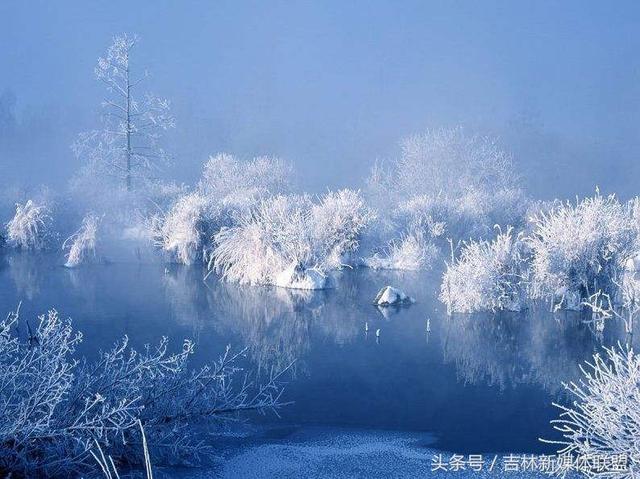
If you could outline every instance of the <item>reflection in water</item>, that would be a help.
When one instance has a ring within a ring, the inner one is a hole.
[[[347,343],[357,335],[359,330],[357,308],[354,308],[353,288],[346,287],[339,290],[319,291],[292,290],[273,287],[244,287],[216,280],[208,288],[210,306],[216,310],[219,316],[215,326],[223,334],[233,333],[241,338],[241,342],[247,346],[250,355],[259,367],[265,369],[273,368],[279,369],[295,361],[295,371],[305,370],[305,357],[310,347],[312,335],[319,333],[322,337],[339,344]]]
[[[282,412],[290,424],[319,424],[433,432],[444,449],[472,452],[506,450],[537,451],[537,438],[548,432],[548,421],[557,414],[550,404],[561,390],[561,383],[578,377],[578,365],[599,348],[599,343],[610,344],[625,337],[623,325],[607,320],[603,338],[598,339],[595,330],[576,313],[553,315],[542,310],[518,314],[445,316],[437,299],[440,277],[426,274],[401,274],[363,270],[345,271],[335,276],[336,289],[324,291],[301,291],[278,288],[241,286],[223,282],[212,276],[204,283],[202,269],[175,265],[119,263],[64,269],[57,257],[11,253],[0,266],[0,307],[9,312],[24,297],[23,312],[35,315],[53,307],[74,318],[74,324],[85,333],[84,353],[107,347],[124,334],[144,344],[165,335],[176,340],[195,336],[203,362],[215,359],[223,346],[247,347],[247,360],[263,370],[280,369],[295,360],[296,378],[287,387],[286,398],[296,403]],[[373,304],[376,293],[385,285],[399,286],[418,301],[409,307],[377,309]]]
[[[445,361],[454,363],[459,379],[469,384],[485,383],[497,386],[502,390],[519,384],[538,385],[554,395],[562,390],[562,383],[579,377],[579,365],[590,357],[600,346],[600,338],[584,321],[580,313],[570,312],[555,314],[537,310],[520,313],[456,315],[449,319],[445,343],[443,349]],[[614,342],[616,334],[613,330],[608,339]]]
[[[40,293],[45,271],[42,262],[44,258],[37,254],[28,254],[16,253],[7,256],[7,261],[11,278],[19,295],[31,301]]]
[[[65,278],[69,288],[83,300],[88,308],[95,309],[100,292],[95,279],[95,272],[94,265],[90,265],[89,267],[69,268],[63,268]]]
[[[164,289],[166,298],[175,319],[178,324],[192,327],[196,333],[211,321],[211,314],[207,306],[207,290],[202,278],[204,273],[201,268],[184,266],[179,264],[169,264],[157,273],[163,276],[161,280]]]

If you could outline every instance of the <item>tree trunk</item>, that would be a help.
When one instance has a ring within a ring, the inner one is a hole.
[[[126,93],[127,95],[126,102],[127,100],[126,115],[126,139],[127,143],[126,150],[126,188],[129,193],[132,190],[131,165],[131,129],[130,125],[131,119],[131,95],[130,91],[131,87],[129,77],[129,69],[127,65],[126,75],[127,89]]]

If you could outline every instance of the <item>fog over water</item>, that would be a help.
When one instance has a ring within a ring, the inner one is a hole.
[[[532,196],[547,197],[592,193],[594,186],[626,196],[634,194],[640,121],[640,60],[638,56],[640,8],[633,2],[618,2],[614,5],[592,2],[370,2],[168,2],[56,2],[7,0],[0,7],[0,173],[5,187],[45,184],[62,188],[79,165],[69,147],[78,132],[96,127],[104,91],[92,70],[115,33],[136,32],[143,38],[133,62],[151,71],[150,89],[172,101],[177,126],[165,143],[176,159],[167,176],[192,183],[208,155],[224,150],[244,157],[265,154],[281,156],[295,164],[302,188],[319,193],[328,187],[359,186],[373,160],[396,156],[400,137],[432,127],[461,125],[470,130],[498,136],[508,150],[512,151]]]

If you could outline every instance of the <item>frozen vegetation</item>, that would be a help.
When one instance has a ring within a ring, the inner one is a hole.
[[[445,222],[449,235],[459,239],[472,235],[489,234],[494,224],[515,224],[521,217],[525,203],[519,180],[510,155],[500,148],[496,141],[489,137],[468,134],[461,128],[430,130],[422,134],[408,137],[401,141],[401,157],[387,165],[375,165],[368,181],[369,192],[375,204],[385,206],[388,211],[393,212],[405,202],[409,202],[408,209],[418,221],[424,221],[431,217],[432,221]]]
[[[206,215],[207,203],[206,198],[197,193],[189,193],[179,198],[165,215],[155,215],[151,220],[151,228],[154,245],[169,255],[170,259],[182,264],[189,265],[193,264],[197,259],[201,258],[206,237]]]
[[[279,158],[264,155],[244,160],[223,152],[208,158],[194,185],[175,184],[162,176],[172,158],[165,146],[165,134],[176,126],[169,101],[145,89],[149,76],[137,60],[139,37],[118,34],[94,68],[95,78],[106,87],[99,127],[79,134],[72,147],[82,166],[61,196],[65,218],[55,218],[56,231],[64,232],[62,247],[66,267],[73,268],[94,259],[107,231],[119,239],[134,239],[160,251],[164,260],[187,266],[203,263],[206,277],[216,272],[221,280],[247,285],[275,286],[299,291],[237,289],[231,307],[257,310],[255,324],[240,325],[256,355],[265,362],[275,350],[288,348],[287,362],[306,346],[300,337],[309,325],[295,316],[300,304],[313,301],[311,291],[335,287],[336,271],[355,267],[410,271],[433,269],[443,274],[438,297],[449,313],[520,312],[540,302],[556,310],[580,310],[592,316],[579,320],[602,337],[606,320],[619,319],[630,337],[640,308],[640,287],[634,272],[640,268],[640,197],[625,202],[612,195],[595,195],[574,201],[531,202],[525,194],[511,155],[492,137],[471,133],[460,127],[433,129],[403,138],[396,158],[374,164],[363,191],[347,188],[314,196],[296,189],[291,164]],[[107,477],[117,477],[117,466],[135,463],[143,440],[145,465],[151,450],[160,462],[188,463],[207,453],[199,426],[205,419],[227,418],[241,411],[275,408],[280,405],[279,373],[272,373],[263,384],[254,384],[250,375],[232,383],[242,373],[238,363],[244,352],[233,353],[228,349],[214,365],[190,368],[194,345],[188,340],[173,353],[166,338],[137,352],[125,337],[93,362],[75,355],[83,336],[53,310],[20,329],[17,312],[0,321],[0,471],[16,477],[65,477],[91,472],[97,463]],[[636,462],[640,453],[640,361],[629,346],[607,349],[584,368],[582,381],[565,385],[575,400],[553,424],[563,437],[564,451],[579,454],[629,454],[633,475],[640,473]],[[525,342],[509,337],[509,321],[500,323],[489,313],[483,321],[448,323],[468,333],[445,346],[466,380],[483,376],[502,386],[508,376],[525,377],[498,354],[488,361],[486,342],[505,350],[533,348],[538,369],[550,370],[563,351],[536,351],[539,331],[533,329]],[[38,251],[54,245],[52,202],[21,194],[0,241],[18,250]],[[31,300],[40,293],[43,280],[38,277],[38,256],[14,254],[8,260],[17,290]],[[189,305],[188,316],[197,316],[197,301],[167,269],[164,284],[178,306]],[[377,306],[411,304],[414,300],[402,291],[386,285],[373,300]],[[255,345],[268,328],[276,329],[275,340],[263,350]],[[352,339],[359,327],[344,321],[340,335]],[[282,303],[274,312],[263,306],[270,297]],[[291,322],[270,322],[278,311]],[[458,315],[472,321],[480,317]]]
[[[50,235],[51,218],[47,205],[33,200],[28,200],[23,204],[16,204],[16,209],[14,217],[6,224],[7,240],[10,246],[26,250],[40,250],[45,248]]]
[[[561,203],[547,212],[531,217],[533,231],[527,240],[532,252],[532,287],[533,297],[550,298],[566,307],[578,307],[583,299],[600,290],[613,295],[616,291],[616,282],[622,280],[622,273],[628,260],[639,252],[638,222],[633,213],[634,202],[623,204],[614,195],[604,196],[599,194],[573,203]]]
[[[171,352],[167,338],[138,352],[132,348],[127,337],[115,344],[112,349],[101,353],[95,362],[76,357],[75,350],[84,337],[72,328],[71,320],[64,320],[53,310],[41,316],[33,327],[27,322],[28,337],[20,334],[18,313],[9,314],[0,325],[0,366],[2,387],[0,391],[0,470],[19,477],[67,477],[85,474],[95,468],[92,452],[96,445],[107,450],[117,464],[134,463],[139,457],[139,423],[143,423],[155,461],[176,463],[191,463],[207,452],[196,426],[206,420],[233,417],[237,412],[278,407],[281,390],[279,374],[273,373],[263,384],[256,384],[236,365],[243,352],[233,353],[228,349],[215,364],[193,369],[189,364],[194,351],[194,344],[188,340],[175,352]],[[231,378],[245,375],[237,383]]]
[[[590,300],[597,297],[614,305],[622,305],[633,289],[629,283],[633,279],[627,270],[640,250],[640,232],[637,213],[637,199],[622,204],[614,195],[602,196],[598,192],[592,197],[576,200],[575,204],[558,202],[539,206],[529,219],[528,227],[516,234],[510,227],[505,234],[500,233],[494,241],[476,240],[463,243],[459,255],[448,264],[443,278],[441,298],[451,312],[466,312],[507,309],[520,310],[528,304],[540,300],[550,303],[554,309],[581,309],[585,307],[600,308]]]
[[[461,128],[429,130],[423,134],[408,137],[401,141],[401,153],[398,159],[387,164],[376,163],[367,181],[367,197],[373,207],[377,208],[379,218],[367,244],[372,253],[364,261],[365,265],[374,268],[416,270],[427,269],[436,263],[436,251],[445,252],[448,246],[447,239],[458,240],[490,237],[494,224],[519,226],[523,224],[527,203],[510,156],[492,138],[468,134]]]
[[[81,228],[63,242],[63,250],[67,250],[67,253],[65,266],[70,268],[78,266],[85,262],[95,259],[96,255],[96,249],[97,235],[99,223],[99,219],[96,215],[90,214],[83,218]]]
[[[562,446],[561,452],[583,457],[618,456],[624,458],[624,467],[617,471],[611,468],[585,467],[580,471],[588,477],[606,477],[613,478],[636,477],[640,469],[638,453],[640,449],[640,359],[632,349],[620,346],[604,349],[604,354],[596,353],[592,361],[581,368],[584,377],[578,382],[572,382],[564,385],[572,398],[571,404],[567,406],[555,404],[560,410],[559,418],[551,422],[555,429],[561,433],[563,439],[556,441],[548,441]]]
[[[425,237],[425,233],[419,229],[413,229],[406,233],[402,234],[400,238],[391,240],[386,248],[381,252],[376,252],[371,256],[363,260],[363,264],[368,267],[374,269],[409,270],[425,270],[431,268],[435,259],[439,256],[438,250],[434,243],[430,241]]]
[[[360,238],[372,219],[372,213],[366,206],[359,193],[351,190],[343,190],[336,192],[330,192],[315,201],[310,196],[280,195],[261,200],[258,205],[243,215],[235,226],[224,228],[215,237],[215,244],[209,266],[217,271],[225,279],[243,284],[272,284],[280,286],[307,289],[322,289],[328,286],[325,276],[330,271],[346,265],[358,250]]]
[[[204,166],[202,176],[194,190],[180,195],[169,208],[167,212],[153,215],[150,221],[154,244],[166,254],[171,261],[189,265],[199,260],[207,260],[213,248],[213,238],[222,228],[234,226],[240,217],[246,214],[261,200],[275,194],[283,193],[289,191],[291,180],[291,167],[285,162],[277,158],[259,157],[249,161],[242,161],[228,154],[219,154],[210,158]]]
[[[176,126],[170,110],[170,101],[140,89],[150,75],[134,61],[140,40],[137,35],[124,34],[115,36],[104,57],[100,57],[94,70],[96,79],[105,86],[107,98],[103,102],[102,128],[81,133],[72,146],[76,156],[83,161],[83,167],[75,179],[75,187],[87,196],[118,193],[123,189],[129,192],[145,187],[157,177],[160,170],[170,160],[170,156],[162,146],[160,141],[164,132]]]
[[[520,311],[526,303],[526,287],[527,273],[523,245],[520,235],[516,235],[510,227],[505,232],[499,231],[495,239],[464,242],[460,254],[447,265],[442,282],[440,298],[446,305],[449,313],[455,312],[470,313],[480,311],[492,311],[501,310]]]

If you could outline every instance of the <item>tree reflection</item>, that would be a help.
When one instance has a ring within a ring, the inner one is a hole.
[[[590,356],[599,346],[600,341],[588,326],[579,312],[555,314],[536,310],[523,313],[456,315],[446,319],[446,337],[443,348],[445,362],[455,364],[459,380],[472,384],[486,383],[503,389],[520,385],[538,385],[552,394],[562,390],[562,382],[579,377],[579,365]]]

